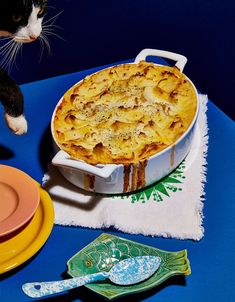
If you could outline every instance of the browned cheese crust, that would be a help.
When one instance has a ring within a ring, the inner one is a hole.
[[[197,96],[194,88],[184,75],[175,67],[160,66],[143,61],[137,64],[125,64],[106,69],[87,77],[67,91],[56,110],[53,122],[55,139],[60,148],[70,154],[71,158],[82,160],[91,164],[121,163],[126,164],[142,161],[175,143],[178,138],[183,135],[190,125],[195,115],[197,103]]]

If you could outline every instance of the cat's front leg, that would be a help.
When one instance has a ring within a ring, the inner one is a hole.
[[[5,114],[5,118],[8,126],[15,134],[19,135],[23,134],[27,132],[27,122],[25,118],[23,113],[24,109],[24,105],[23,96],[19,87],[6,73],[5,71],[0,71],[0,100],[1,100],[4,107]]]
[[[21,115],[17,117],[14,117],[5,112],[5,118],[8,126],[15,134],[20,135],[25,134],[27,131],[27,122],[24,116],[25,115]]]

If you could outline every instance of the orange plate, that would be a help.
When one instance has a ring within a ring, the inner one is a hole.
[[[31,220],[25,225],[16,231],[0,238],[0,274],[8,271],[18,266],[26,261],[32,257],[44,244],[48,238],[51,232],[54,222],[54,211],[53,204],[49,195],[45,190],[40,187],[40,185],[35,182],[39,188],[40,196],[40,202],[35,214]]]
[[[21,227],[32,218],[38,206],[40,199],[40,195],[38,187],[34,180],[30,176],[18,169],[8,166],[4,165],[0,165],[0,236],[4,236],[16,230]]]

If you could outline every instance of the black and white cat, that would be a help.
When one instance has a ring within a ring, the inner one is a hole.
[[[47,0],[0,0],[0,37],[9,37],[15,43],[26,43],[34,41],[40,36],[42,29],[42,21],[47,9]],[[6,71],[0,68],[0,100],[4,107],[5,118],[8,126],[15,134],[21,135],[27,132],[27,122],[24,115],[24,105],[23,96],[19,87],[15,81],[9,77]]]

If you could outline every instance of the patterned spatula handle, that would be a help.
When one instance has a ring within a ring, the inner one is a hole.
[[[39,282],[25,283],[22,287],[24,293],[30,297],[35,298],[37,298],[61,292],[75,288],[86,284],[94,282],[99,280],[103,280],[109,277],[109,274],[105,272],[101,272],[93,274],[92,274],[81,277],[73,278],[65,280],[48,282]]]

